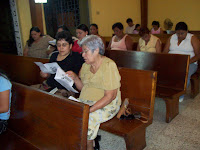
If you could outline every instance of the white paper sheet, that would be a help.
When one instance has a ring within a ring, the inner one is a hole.
[[[40,62],[34,62],[35,64],[39,66],[41,71],[45,73],[55,74],[58,68],[60,68],[60,67],[56,62],[50,63],[46,63],[44,64]]]
[[[79,102],[81,102],[81,101],[77,99],[72,96],[69,96],[68,99]]]
[[[58,68],[56,73],[56,77],[55,75],[54,79],[67,89],[69,91],[76,92],[74,93],[79,93],[79,92],[75,90],[72,86],[73,86],[74,82],[61,68]]]

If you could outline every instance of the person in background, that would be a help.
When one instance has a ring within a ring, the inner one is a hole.
[[[128,34],[133,34],[134,28],[135,30],[135,25],[133,24],[133,20],[130,18],[129,17],[126,21],[126,22],[128,25],[126,28],[125,33]]]
[[[164,53],[181,54],[190,55],[190,62],[188,76],[187,83],[187,87],[188,87],[190,83],[190,79],[191,75],[195,73],[197,70],[198,66],[197,62],[200,58],[200,43],[198,38],[194,35],[190,33],[188,33],[188,27],[186,23],[184,22],[180,22],[176,24],[175,31],[176,33],[174,34],[168,39],[163,52]],[[184,98],[184,96],[180,96],[179,101],[180,102],[182,102]]]
[[[133,34],[139,34],[140,28],[141,28],[140,24],[136,24],[135,28],[133,32]]]
[[[6,131],[8,123],[7,122],[10,116],[10,112],[11,98],[11,94],[12,96],[11,91],[12,85],[8,78],[3,72],[4,71],[0,71],[0,134],[4,132],[5,131]]]
[[[72,35],[69,29],[64,25],[59,25],[61,26],[58,26],[56,34],[59,32],[66,31],[70,33]],[[54,53],[56,51],[58,51],[57,48],[56,43],[56,39],[52,40],[54,41],[49,41],[49,44],[55,47]],[[78,40],[76,37],[72,36],[73,41],[74,41]],[[72,48],[74,46],[73,44]]]
[[[53,53],[50,58],[50,63],[54,62],[58,62],[57,63],[65,72],[71,70],[76,73],[78,74],[83,63],[84,62],[82,57],[81,56],[78,52],[72,52],[71,50],[73,42],[71,35],[68,31],[61,31],[56,34],[56,43],[58,51]],[[66,87],[64,87],[54,79],[55,75],[56,74],[51,74],[45,73],[41,71],[40,73],[41,77],[46,78],[48,79],[42,83],[44,84],[36,85],[31,86],[37,88],[44,90],[52,89],[57,87],[59,90],[56,94],[63,93],[66,95],[65,97],[71,96],[69,94],[73,95],[73,93],[71,93],[64,88]]]
[[[126,34],[124,34],[123,29],[124,29],[122,24],[120,22],[116,22],[118,23],[113,24],[112,29],[113,30],[115,35],[112,38],[109,44],[107,49],[116,50],[132,50],[133,48],[133,44],[132,40],[130,36]]]
[[[121,78],[116,65],[114,61],[104,56],[103,56],[105,51],[103,42],[98,36],[94,35],[89,35],[83,39],[80,43],[82,47],[83,51],[82,50],[82,55],[85,61],[81,69],[79,76],[71,71],[66,72],[74,81],[77,88],[81,91],[79,99],[82,102],[90,105],[89,124],[88,122],[87,150],[94,150],[93,145],[93,141],[96,137],[99,129],[100,124],[109,120],[113,118],[118,112],[120,108],[121,102],[120,82]]]
[[[106,43],[103,37],[99,35],[98,30],[98,25],[96,24],[90,24],[90,33],[91,35],[95,35],[99,36],[102,40],[104,44],[105,47],[106,45]]]
[[[161,53],[161,42],[159,38],[151,34],[150,33],[149,29],[147,28],[141,28],[139,32],[139,34],[141,37],[139,40],[139,42],[137,47],[137,51],[149,52],[160,53]]]
[[[87,26],[85,24],[81,24],[77,26],[76,31],[76,35],[78,39],[79,40],[74,41],[74,44],[72,48],[72,51],[81,53],[82,51],[82,49],[79,45],[80,41],[86,36],[89,34],[89,30]]]
[[[163,34],[163,31],[161,27],[160,26],[159,22],[157,21],[153,21],[152,24],[153,28],[151,30],[151,34]]]
[[[40,58],[48,58],[49,53],[55,49],[56,48],[50,47],[49,46],[49,41],[51,41],[54,39],[48,35],[44,36],[41,33],[39,28],[37,27],[33,27],[30,29],[30,33],[29,40],[27,40],[24,50],[23,54],[25,55],[23,56],[26,56]]]

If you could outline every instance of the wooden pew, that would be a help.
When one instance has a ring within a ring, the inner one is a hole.
[[[153,34],[156,36],[161,40],[162,44],[162,50],[163,50],[166,43],[168,39],[172,34]],[[134,51],[137,50],[137,46],[139,41],[140,36],[136,34],[130,34],[128,35],[132,38],[133,42],[133,49]],[[111,39],[111,37],[106,36],[108,37],[104,37],[106,42],[106,45],[107,47]],[[195,32],[191,34],[195,34],[200,40],[200,36],[199,32]]]
[[[28,85],[31,85],[41,83],[44,79],[40,77],[40,73],[39,75],[40,70],[39,67],[33,62],[40,62],[45,63],[49,62],[49,59],[45,59],[28,57],[19,56],[7,54],[0,53],[0,69],[4,70],[8,75],[11,80],[17,82]]]
[[[148,122],[144,123],[140,121],[135,119],[131,120],[120,120],[115,117],[112,119],[102,124],[101,124],[100,128],[105,131],[110,132],[119,136],[123,137],[125,141],[127,150],[141,150],[145,148],[146,144],[145,135],[146,127],[150,125],[152,123],[153,117],[154,108],[155,96],[156,87],[157,73],[152,71],[136,70],[135,69],[121,68],[119,70],[121,77],[121,88],[122,100],[126,99],[124,98],[129,98],[129,106],[132,110],[140,112],[142,112],[147,119],[148,117]]]
[[[151,70],[156,71],[158,72],[157,85],[156,96],[164,99],[166,104],[166,122],[169,123],[179,112],[179,96],[183,95],[186,91],[187,78],[188,74],[189,60],[189,55],[169,54],[148,53],[144,52],[128,51],[111,50],[107,50],[105,54],[108,57],[114,60],[116,63],[118,67],[123,67],[142,70]]]
[[[0,136],[0,149],[5,150],[23,150],[42,149],[71,150],[69,149],[78,150],[86,150],[87,144],[87,134],[88,126],[89,110],[89,106],[84,104],[61,98],[57,96],[53,96],[47,93],[24,85],[17,83],[13,82],[12,94],[11,115],[9,122],[9,126],[7,131]]]

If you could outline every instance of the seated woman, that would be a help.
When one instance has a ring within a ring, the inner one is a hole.
[[[159,22],[157,21],[153,21],[152,24],[153,28],[151,30],[151,34],[163,34],[163,31],[161,27],[160,26]]]
[[[139,34],[140,28],[141,28],[140,24],[136,24],[134,31],[133,29],[133,34]]]
[[[11,83],[5,74],[1,71],[0,72],[0,134],[5,131],[6,131],[8,123],[7,122],[8,118],[9,120],[10,115],[10,111],[11,97],[11,89],[12,85]]]
[[[112,30],[113,30],[115,35],[112,38],[109,44],[107,49],[116,50],[132,50],[133,48],[133,43],[131,37],[126,34],[124,34],[123,29],[124,29],[122,24],[119,22],[117,23],[116,23],[112,26]]]
[[[99,35],[98,30],[98,25],[96,24],[90,24],[90,33],[91,35],[95,35],[99,36],[102,40],[104,44],[105,47],[106,43],[103,37]]]
[[[74,43],[73,48],[72,46],[72,51],[81,53],[82,51],[82,49],[79,45],[80,41],[86,36],[89,34],[89,30],[87,26],[85,24],[81,24],[77,26],[76,31],[76,35],[78,39],[79,40],[75,40]]]
[[[81,92],[79,98],[82,102],[91,105],[90,109],[88,129],[88,134],[87,138],[88,140],[87,145],[87,149],[93,149],[93,141],[96,137],[99,129],[100,124],[113,118],[119,111],[121,102],[120,81],[121,78],[116,65],[114,61],[104,56],[104,45],[102,41],[98,36],[94,35],[90,35],[82,40],[80,44],[82,45],[83,51],[82,55],[85,61],[82,67],[80,72],[80,76],[77,76],[73,71],[68,71],[67,74],[73,79],[76,86]]]
[[[58,64],[65,72],[71,70],[76,73],[78,74],[80,69],[81,68],[84,61],[80,54],[76,52],[72,52],[71,50],[73,42],[72,38],[70,33],[66,31],[62,31],[62,32],[57,33],[56,37],[57,45],[58,52],[54,52],[51,56],[50,59],[50,63],[55,62],[59,63]],[[44,83],[38,87],[38,84],[36,87],[41,89],[44,90],[51,88],[51,89],[56,87],[59,89],[63,89],[62,91],[66,90],[65,88],[54,79],[55,75],[56,74],[50,74],[44,73],[41,71],[40,73],[41,77],[46,78],[48,79]],[[65,93],[70,93],[67,91],[65,91]],[[68,96],[67,94],[66,96]]]
[[[34,57],[41,58],[48,58],[49,51],[47,50],[52,49],[52,50],[55,48],[51,47],[49,49],[49,41],[51,41],[54,39],[48,35],[44,36],[41,33],[39,28],[37,27],[32,27],[30,30],[30,34],[29,39],[26,44],[25,47],[24,52],[24,56]]]
[[[161,42],[159,38],[151,34],[150,33],[149,29],[147,28],[141,28],[139,32],[139,34],[141,37],[139,40],[139,42],[137,47],[137,51],[149,52],[160,53],[161,53]]]
[[[200,58],[200,43],[198,38],[192,34],[190,33],[188,33],[188,27],[186,23],[184,22],[180,22],[176,24],[175,31],[176,33],[174,34],[170,37],[165,45],[165,47],[163,53],[183,54],[190,55],[190,62],[188,76],[187,83],[187,87],[189,86],[190,80],[191,75],[195,73],[198,67],[197,64],[197,60],[199,60]],[[184,98],[184,96],[181,96],[179,99],[180,102],[182,102]]]

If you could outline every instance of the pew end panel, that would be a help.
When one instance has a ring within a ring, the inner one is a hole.
[[[152,123],[153,117],[154,108],[155,96],[156,87],[157,73],[152,71],[137,70],[133,69],[124,68],[120,68],[119,70],[121,77],[121,88],[122,100],[126,99],[124,98],[129,98],[129,108],[130,108],[134,111],[141,112],[144,117],[148,118],[148,123],[144,123],[139,120],[135,119],[131,120],[120,120],[116,117],[104,123],[102,123],[100,127],[104,130],[123,137],[126,143],[126,146],[128,150],[136,149],[137,150],[143,149],[146,145],[145,136],[146,127]]]
[[[72,101],[55,95],[51,95],[46,92],[41,91],[24,85],[13,82],[12,98],[11,111],[11,116],[9,120],[9,126],[8,128],[14,132],[33,145],[40,149],[70,149],[85,150],[87,145],[87,133],[88,127],[89,109],[88,105]]]

